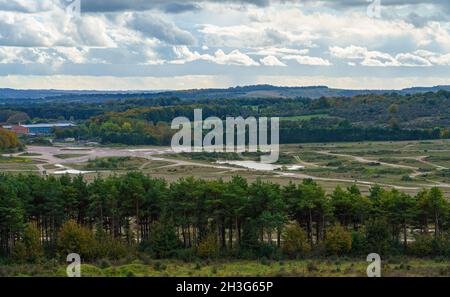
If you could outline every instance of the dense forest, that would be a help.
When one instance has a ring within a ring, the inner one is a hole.
[[[229,181],[217,180],[207,181],[186,177],[170,184],[161,179],[154,179],[137,172],[132,172],[122,176],[100,177],[87,184],[81,176],[41,177],[34,175],[0,175],[0,250],[5,262],[39,262],[46,258],[63,259],[68,253],[79,252],[85,262],[97,259],[115,259],[144,252],[156,258],[177,258],[188,260],[196,257],[273,258],[333,255],[357,255],[377,252],[383,255],[450,256],[450,202],[438,188],[423,190],[414,197],[394,189],[386,190],[378,186],[372,187],[368,196],[363,195],[355,185],[345,189],[338,187],[329,195],[317,184],[311,180],[285,186],[259,180],[249,184],[243,177],[235,176]]]
[[[400,95],[396,93],[359,95],[352,97],[322,97],[317,99],[303,98],[269,98],[213,99],[166,97],[142,98],[127,98],[97,102],[65,102],[57,101],[51,104],[34,101],[20,104],[6,103],[0,112],[0,121],[8,124],[62,120],[69,120],[77,122],[78,128],[56,131],[57,138],[73,137],[83,140],[95,140],[105,144],[109,143],[161,145],[168,145],[174,131],[170,129],[170,123],[175,117],[183,116],[193,120],[193,110],[200,107],[203,111],[203,117],[215,116],[224,119],[228,117],[281,117],[281,143],[396,140],[420,140],[450,138],[450,91],[442,91]]]

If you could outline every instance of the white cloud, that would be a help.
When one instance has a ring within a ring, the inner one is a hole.
[[[424,29],[426,32],[434,42],[443,48],[448,51],[450,50],[450,40],[449,23],[446,23],[442,24],[438,22],[430,22]]]
[[[422,57],[409,53],[402,53],[397,55],[396,55],[395,59],[403,66],[428,66],[426,67],[432,66],[432,63],[428,60]]]
[[[344,48],[337,46],[333,46],[329,48],[330,53],[334,56],[339,58],[348,59],[364,59],[366,56],[368,52],[367,48],[351,45]]]
[[[312,36],[311,32],[307,31],[286,30],[273,24],[266,26],[262,26],[258,23],[251,23],[253,24],[224,26],[219,26],[212,24],[203,24],[199,30],[203,35],[206,44],[211,47],[230,47],[251,48],[286,45],[292,45],[294,44],[306,47],[311,47],[315,46],[313,41],[317,37]]]
[[[352,45],[344,48],[336,46],[329,47],[330,54],[338,58],[352,60],[360,60],[360,65],[372,67],[429,67],[433,66],[433,62],[430,58],[429,55],[434,53],[423,51],[425,52],[405,53],[400,53],[393,56],[390,54],[377,51],[371,51],[364,47],[361,47]]]
[[[48,48],[35,48],[13,47],[0,47],[0,64],[46,64],[53,67],[64,63],[73,63],[77,64],[86,62],[86,58],[87,50],[83,49],[62,47]]]
[[[242,53],[238,50],[234,50],[227,54],[223,51],[221,50],[217,50],[219,51],[216,51],[214,56],[212,59],[212,61],[218,64],[227,65],[233,65],[254,66],[259,66],[259,64],[247,55]]]
[[[54,45],[62,36],[52,25],[48,26],[42,22],[32,17],[28,17],[11,13],[0,13],[0,45],[13,46],[42,46],[46,47]]]
[[[211,74],[229,75],[238,84],[247,76],[253,84],[258,76],[271,73],[274,69],[267,67],[247,67],[240,72],[228,65],[249,66],[280,66],[275,70],[281,75],[303,75],[310,70],[315,74],[326,73],[331,76],[347,75],[348,70],[355,78],[380,74],[378,67],[396,67],[395,75],[431,77],[435,71],[444,78],[450,71],[450,25],[445,17],[441,0],[431,0],[422,5],[414,5],[421,1],[409,0],[410,5],[400,5],[398,0],[387,0],[385,11],[380,19],[367,18],[364,7],[354,4],[365,1],[346,0],[344,4],[339,4],[335,1],[231,0],[198,0],[155,0],[109,1],[83,0],[82,14],[80,18],[68,16],[60,3],[66,0],[0,0],[0,73],[103,75],[150,75]],[[406,15],[412,10],[424,19],[420,22]],[[406,11],[401,15],[397,15],[401,9]],[[253,2],[260,5],[247,5]]]
[[[7,11],[12,11],[30,13],[45,11],[49,10],[54,9],[57,4],[54,0],[37,0],[39,1],[33,0],[0,0],[0,10]]]
[[[102,17],[86,16],[79,18],[71,18],[59,9],[55,11],[37,16],[33,15],[8,12],[0,12],[0,46],[44,47],[65,46],[96,46],[111,47],[116,45],[108,34],[107,29],[106,19]]]
[[[116,45],[108,33],[108,26],[103,18],[97,17],[88,16],[84,16],[80,18],[75,20],[75,25],[69,25],[69,27],[73,27],[77,29],[73,31],[74,46],[79,44],[87,46],[104,47],[115,47]]]
[[[282,58],[282,59],[287,60],[295,60],[298,64],[302,65],[321,66],[331,66],[332,64],[329,60],[318,57],[305,56],[297,55],[287,55]]]
[[[446,54],[441,54],[425,50],[418,50],[413,53],[416,55],[424,58],[436,65],[445,66],[450,66],[450,53]]]
[[[243,53],[238,50],[234,50],[227,54],[222,50],[217,50],[214,55],[206,54],[200,54],[196,51],[193,52],[189,50],[189,48],[185,46],[178,47],[174,47],[173,49],[177,59],[170,62],[173,64],[183,64],[199,60],[207,61],[222,65],[228,65],[251,66],[259,66],[259,63],[255,61],[247,55]]]
[[[267,56],[261,59],[260,60],[261,64],[265,65],[266,66],[279,66],[286,67],[287,65],[280,61],[277,57],[273,56]]]
[[[295,55],[305,55],[309,53],[309,49],[297,49],[285,48],[271,47],[267,47],[265,48],[256,48],[255,51],[252,51],[247,54],[249,54],[266,56],[271,55],[269,56],[274,56]]]

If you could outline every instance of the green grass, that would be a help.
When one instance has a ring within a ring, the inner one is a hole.
[[[149,160],[141,158],[131,157],[106,157],[104,158],[97,158],[84,163],[73,164],[69,164],[69,166],[75,169],[82,170],[108,170],[112,171],[121,170],[127,170],[131,171],[140,169],[140,167],[145,165],[145,164],[150,162]],[[164,162],[161,166],[165,164]],[[161,162],[158,163],[161,164]]]
[[[233,260],[229,261],[207,261],[185,262],[174,260],[147,260],[143,261],[137,260],[127,264],[119,263],[111,263],[105,260],[95,264],[83,264],[81,268],[82,276],[119,277],[158,277],[162,276],[179,277],[197,276],[202,277],[266,277],[273,276],[290,277],[294,276],[301,277],[365,277],[368,263],[363,259],[326,258],[320,260],[316,259],[298,260],[268,261]],[[450,266],[446,260],[438,259],[426,259],[403,258],[399,259],[387,259],[382,262],[382,276],[390,277],[405,276],[417,277],[450,276]],[[54,265],[48,264],[44,265],[26,265],[0,266],[0,276],[66,276],[66,266],[54,264]]]
[[[261,156],[269,154],[265,152],[253,152],[233,153],[221,152],[199,152],[197,153],[182,153],[174,155],[168,155],[170,154],[163,155],[159,155],[164,157],[171,158],[178,157],[178,159],[190,160],[203,162],[210,163],[214,163],[217,161],[222,160],[233,161],[231,160],[244,161],[259,161]],[[278,159],[277,164],[288,164],[295,163],[295,159],[291,156],[287,154],[281,153]]]
[[[47,165],[43,165],[43,168],[47,170],[60,169],[60,168],[52,164],[45,164]]]
[[[21,154],[18,156],[27,157],[42,156],[41,154],[37,153],[32,153],[26,152]]]
[[[310,115],[292,116],[286,117],[282,117],[281,116],[280,121],[302,121],[300,120],[308,121],[314,118],[322,118],[320,119],[327,118],[335,118],[335,117],[330,116],[327,114],[312,114]]]
[[[86,156],[86,154],[57,154],[53,156],[60,159],[69,159],[81,157]]]
[[[0,171],[10,172],[15,171],[22,172],[33,171],[37,170],[37,167],[31,164],[25,163],[0,163]]]
[[[5,163],[9,164],[18,163],[32,163],[32,160],[26,159],[27,158],[13,157],[8,157],[0,156],[0,163]]]

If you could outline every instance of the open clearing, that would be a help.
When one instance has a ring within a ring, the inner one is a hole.
[[[189,263],[173,260],[136,260],[133,264],[109,263],[101,263],[94,265],[82,264],[81,269],[82,276],[123,277],[159,277],[163,276],[178,277],[188,277],[192,276],[205,277],[280,277],[284,276],[291,277],[365,277],[368,263],[360,259],[331,259],[317,260],[313,259],[303,260],[267,261],[200,261]],[[394,259],[384,261],[382,265],[382,277],[408,277],[418,276],[439,277],[450,276],[450,267],[446,261],[406,258]],[[48,265],[44,268],[39,265],[15,265],[13,266],[0,266],[0,273],[10,276],[66,276],[66,266]]]
[[[327,191],[332,191],[337,184],[348,185],[355,183],[362,187],[362,191],[367,191],[373,185],[378,184],[385,187],[393,187],[414,194],[423,188],[440,187],[445,193],[450,193],[450,141],[446,140],[433,141],[379,142],[308,144],[290,144],[281,146],[280,162],[277,170],[252,169],[246,168],[237,161],[216,163],[220,158],[216,156],[212,157],[206,153],[200,158],[191,154],[177,154],[167,147],[109,147],[39,146],[29,146],[26,152],[13,155],[3,155],[0,160],[0,170],[7,172],[30,172],[44,174],[84,174],[88,181],[98,175],[122,174],[128,171],[140,170],[149,175],[173,180],[190,175],[204,179],[221,178],[228,179],[237,174],[241,175],[250,180],[261,178],[286,185],[289,181],[298,182],[306,178],[312,178],[324,186]],[[242,163],[252,161],[244,155]],[[108,162],[119,163],[111,167]]]

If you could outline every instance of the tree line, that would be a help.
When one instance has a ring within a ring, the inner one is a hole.
[[[193,109],[202,107],[204,117],[214,116],[224,119],[228,117],[295,117],[281,122],[282,136],[282,143],[303,142],[358,141],[391,140],[419,140],[449,138],[450,134],[450,91],[440,91],[435,93],[426,93],[409,95],[391,94],[374,94],[349,97],[323,97],[318,99],[302,98],[225,98],[221,99],[213,98],[200,99],[171,97],[151,98],[128,98],[124,95],[123,99],[105,100],[98,102],[57,102],[49,105],[47,101],[7,105],[0,113],[0,122],[23,122],[27,118],[34,122],[61,119],[78,121],[79,128],[56,131],[57,137],[97,140],[103,143],[119,143],[133,145],[145,144],[150,145],[169,145],[172,132],[169,125],[175,117],[183,116],[193,120]],[[303,115],[313,116],[309,119],[294,119]],[[316,117],[312,115],[326,115],[325,117]]]
[[[84,259],[116,258],[141,252],[148,253],[155,257],[180,257],[186,260],[192,257],[297,257],[312,254],[318,255],[333,254],[342,255],[361,254],[369,252],[406,254],[410,253],[419,256],[450,256],[450,206],[449,201],[438,188],[422,190],[415,197],[394,189],[388,190],[377,186],[371,187],[369,195],[362,195],[356,184],[346,189],[337,186],[332,194],[326,194],[323,188],[312,180],[305,180],[299,184],[290,183],[285,186],[259,180],[251,183],[237,175],[228,181],[196,179],[189,177],[170,183],[162,179],[155,179],[138,172],[132,172],[122,176],[98,177],[88,184],[81,176],[42,177],[34,175],[0,175],[0,250],[4,258],[13,261],[36,261],[43,258],[60,258],[72,252],[80,253]]]
[[[172,135],[177,131],[171,129],[169,120],[173,119],[178,116],[193,117],[193,108],[204,106],[188,106],[181,109],[166,108],[171,112],[166,112],[166,109],[153,108],[150,112],[137,111],[96,117],[74,128],[56,129],[55,134],[58,139],[62,139],[71,137],[81,140],[96,140],[104,144],[117,143],[131,145],[171,145]],[[337,142],[360,141],[388,141],[447,139],[450,138],[449,129],[444,128],[422,129],[402,129],[393,123],[393,127],[378,127],[374,126],[364,127],[352,126],[348,121],[336,119],[324,119],[313,117],[307,120],[298,120],[280,121],[280,143],[284,144],[288,143]],[[203,118],[214,115],[213,110],[209,109]],[[219,113],[225,120],[226,108]],[[251,116],[251,113],[242,113],[242,117]],[[209,131],[205,130],[202,132],[206,135]],[[155,121],[161,118],[165,121]]]

